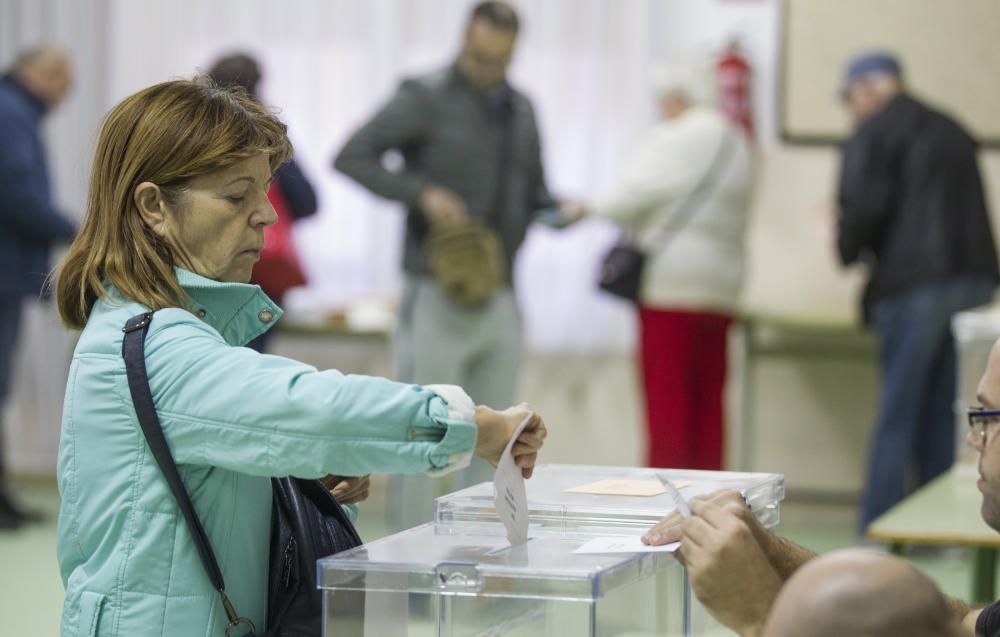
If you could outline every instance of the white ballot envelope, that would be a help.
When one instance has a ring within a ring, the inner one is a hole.
[[[525,543],[528,538],[528,515],[526,491],[521,468],[516,465],[512,452],[512,447],[532,417],[528,416],[519,425],[512,436],[500,459],[494,475],[493,482],[496,512],[506,529],[508,541],[514,546]]]
[[[597,537],[585,543],[572,552],[576,554],[628,553],[652,552],[674,552],[680,547],[680,542],[657,546],[651,546],[643,544],[640,536],[614,536],[610,537]]]

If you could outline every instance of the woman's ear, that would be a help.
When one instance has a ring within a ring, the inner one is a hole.
[[[135,189],[133,195],[133,201],[143,221],[157,236],[164,237],[167,233],[167,208],[163,193],[159,186],[147,181],[139,184]]]

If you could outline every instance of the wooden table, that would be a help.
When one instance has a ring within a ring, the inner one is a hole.
[[[313,336],[365,341],[388,342],[392,335],[391,327],[382,328],[358,329],[351,327],[342,313],[332,313],[322,320],[312,320],[306,321],[293,317],[283,317],[276,326],[278,333],[295,336]]]
[[[972,591],[973,603],[990,603],[995,601],[995,577],[1000,535],[983,521],[980,511],[982,496],[976,486],[977,470],[974,465],[956,464],[950,471],[924,486],[878,518],[866,529],[869,539],[888,542],[892,553],[900,554],[905,544],[954,545],[971,547],[974,556]]]

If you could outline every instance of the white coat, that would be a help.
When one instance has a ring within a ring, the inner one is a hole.
[[[627,160],[613,187],[596,200],[592,207],[593,214],[611,220],[630,232],[647,250],[647,259],[640,291],[640,304],[654,309],[732,312],[736,309],[745,269],[745,235],[752,181],[750,152],[742,134],[714,109],[694,106],[675,119],[662,121],[649,130]],[[708,171],[722,144],[723,134],[733,138],[704,196],[699,198],[692,216],[662,245],[653,245],[659,229],[676,221],[679,203],[689,195]]]

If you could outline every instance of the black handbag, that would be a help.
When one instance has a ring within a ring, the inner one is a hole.
[[[316,563],[318,559],[361,545],[362,541],[340,505],[320,481],[285,477],[271,479],[274,499],[270,560],[268,600],[268,630],[265,637],[317,637],[322,634],[323,601],[321,592],[318,587]]]
[[[646,258],[646,254],[630,240],[623,240],[611,248],[603,259],[599,282],[599,288],[614,295],[633,302],[637,302]]]
[[[609,250],[603,259],[598,284],[599,288],[609,293],[634,303],[638,302],[644,269],[647,259],[646,249],[633,239],[625,237]],[[725,159],[731,155],[730,148],[735,141],[734,133],[724,129],[722,139],[709,168],[696,186],[677,206],[677,211],[654,237],[650,244],[661,249],[688,223],[698,209],[698,203],[703,199],[716,175],[721,172]]]
[[[315,564],[318,559],[362,544],[361,539],[337,501],[319,481],[285,477],[272,479],[273,506],[268,589],[268,631],[258,637],[318,637],[322,632],[322,596],[317,586]],[[214,552],[182,481],[159,422],[147,377],[144,344],[153,313],[143,313],[126,321],[122,350],[130,392],[141,428],[152,453],[166,480],[186,521],[207,574],[220,595],[229,622],[225,637],[257,637],[256,628],[250,620],[239,616],[225,593],[225,583]]]

